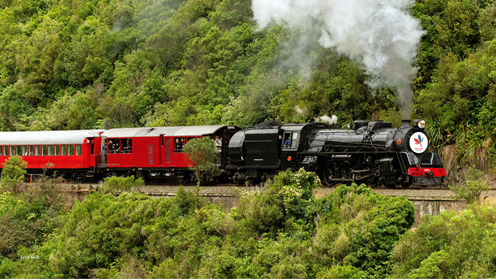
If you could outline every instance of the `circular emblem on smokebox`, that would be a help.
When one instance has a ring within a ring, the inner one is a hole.
[[[291,161],[292,157],[290,156],[288,156],[287,159],[289,161]]]
[[[426,151],[428,147],[428,141],[427,137],[424,133],[420,132],[415,132],[411,137],[409,143],[411,149],[414,153],[418,153],[418,154],[422,153]]]

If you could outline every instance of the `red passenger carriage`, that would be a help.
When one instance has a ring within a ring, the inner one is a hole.
[[[233,126],[212,125],[210,126],[194,126],[160,127],[132,128],[112,129],[106,131],[101,135],[102,139],[102,147],[106,143],[106,157],[102,157],[100,167],[106,168],[106,172],[109,172],[114,175],[130,175],[135,174],[139,177],[172,178],[183,178],[187,174],[192,174],[189,169],[190,165],[189,161],[182,151],[182,146],[192,139],[208,136],[212,139],[216,136],[224,139],[228,139],[241,128]],[[223,159],[226,158],[227,148],[227,144],[222,146]],[[178,141],[181,147],[175,146]]]
[[[99,154],[100,142],[100,134],[105,130],[76,130],[74,131],[45,131],[23,132],[0,132],[0,166],[2,169],[6,160],[12,155],[16,155],[20,156],[28,163],[27,167],[28,173],[42,173],[45,168],[52,170],[57,170],[64,174],[65,173],[69,174],[73,177],[79,177],[90,172],[90,177],[97,164],[98,158],[94,156]]]

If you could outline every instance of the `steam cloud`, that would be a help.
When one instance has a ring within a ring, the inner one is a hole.
[[[421,36],[426,33],[421,28],[419,20],[412,17],[409,13],[409,9],[413,4],[415,0],[253,0],[252,5],[254,16],[260,28],[265,28],[273,19],[278,23],[285,23],[291,28],[319,33],[320,38],[318,42],[325,48],[334,48],[338,52],[360,62],[369,76],[368,85],[372,87],[384,86],[393,87],[397,90],[401,107],[403,111],[403,118],[410,118],[411,111],[412,93],[410,84],[416,74],[417,69],[412,66]]]
[[[308,109],[304,107],[305,108],[299,108],[301,107],[297,106],[296,105],[295,110],[299,115],[303,115],[303,116],[307,114],[308,113]]]
[[[326,113],[324,116],[322,116],[315,118],[316,123],[317,122],[321,122],[331,124],[337,124],[338,117],[334,115],[333,114],[330,118]]]

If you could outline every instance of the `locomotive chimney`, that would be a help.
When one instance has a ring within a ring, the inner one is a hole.
[[[402,120],[402,123],[401,128],[408,127],[410,127],[410,121],[409,119],[406,119]]]

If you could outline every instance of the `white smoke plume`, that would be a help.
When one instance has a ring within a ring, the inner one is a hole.
[[[415,0],[252,0],[252,8],[254,12],[254,16],[260,28],[264,28],[273,20],[279,23],[286,23],[290,28],[308,30],[320,33],[319,43],[326,48],[333,48],[338,52],[360,62],[369,76],[368,85],[372,87],[385,86],[396,88],[403,111],[403,117],[410,118],[411,103],[413,98],[410,83],[414,79],[417,69],[411,65],[415,58],[421,36],[426,33],[421,28],[419,20],[412,17],[408,12]]]
[[[329,124],[337,124],[338,117],[334,115],[333,114],[330,118],[326,113],[324,116],[322,116],[315,118],[315,122],[321,122]]]
[[[301,108],[299,106],[295,106],[295,110],[298,114],[303,116],[307,115],[308,111],[309,110],[305,107]]]

